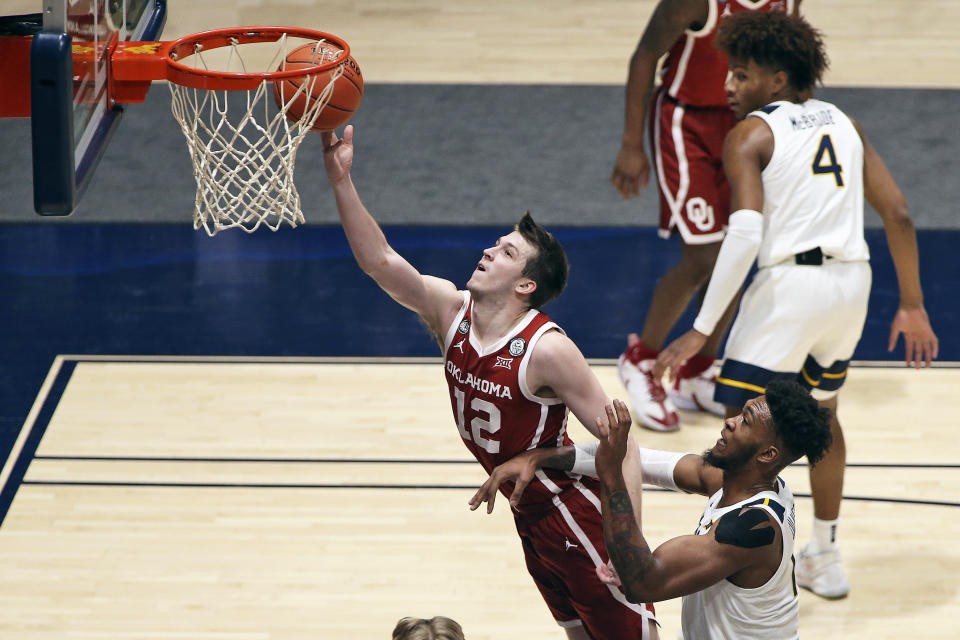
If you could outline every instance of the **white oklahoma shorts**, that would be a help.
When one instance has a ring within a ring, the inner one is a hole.
[[[842,262],[826,259],[822,265],[797,265],[791,261],[760,269],[745,292],[725,348],[725,361],[716,383],[715,400],[729,406],[740,408],[750,399],[763,394],[767,383],[774,378],[794,379],[808,388],[817,400],[826,400],[837,394],[845,379],[849,362],[860,339],[866,318],[871,281],[871,269],[868,261]]]

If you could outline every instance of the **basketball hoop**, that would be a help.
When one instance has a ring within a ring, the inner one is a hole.
[[[150,79],[167,79],[172,99],[172,111],[186,139],[197,186],[193,225],[212,236],[223,229],[238,228],[251,233],[262,225],[276,232],[284,222],[294,227],[304,222],[299,195],[294,184],[294,165],[299,146],[328,102],[350,51],[346,41],[327,33],[306,29],[278,27],[248,27],[214,30],[163,43],[118,43],[112,57],[115,100],[137,101],[136,95]],[[286,70],[285,56],[291,37],[315,42],[315,65]],[[272,57],[244,55],[251,43],[274,43]],[[282,84],[292,95],[278,94],[275,107],[273,82],[277,80],[291,80]],[[137,58],[144,45],[153,46],[148,56]],[[226,60],[211,60],[210,50],[226,49],[215,56]],[[294,116],[290,107],[295,104],[303,111]]]

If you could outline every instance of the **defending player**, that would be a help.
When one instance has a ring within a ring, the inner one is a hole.
[[[626,93],[626,110],[622,144],[610,180],[626,200],[649,182],[650,162],[644,150],[644,122],[649,110],[648,124],[660,198],[660,235],[667,238],[677,229],[683,244],[680,260],[659,279],[640,336],[629,335],[627,349],[621,357],[619,371],[637,417],[643,426],[664,432],[680,428],[678,409],[704,409],[723,416],[723,406],[714,400],[714,360],[735,305],[730,310],[698,353],[684,364],[669,392],[650,371],[666,338],[697,292],[702,290],[710,276],[723,235],[729,211],[729,189],[721,165],[723,139],[736,122],[727,105],[724,84],[727,72],[727,57],[712,45],[718,27],[728,16],[747,11],[796,12],[801,0],[770,0],[762,3],[745,0],[660,0],[631,58]],[[654,92],[654,80],[658,60],[665,55],[660,85]]]
[[[588,472],[591,448],[596,451],[595,468],[601,479],[605,542],[617,574],[608,574],[611,579],[618,579],[631,600],[657,601],[683,596],[682,621],[683,636],[689,640],[785,640],[798,638],[799,608],[793,574],[795,523],[792,493],[778,474],[790,463],[804,455],[814,464],[830,446],[829,412],[821,407],[796,382],[774,381],[763,396],[749,400],[739,415],[727,419],[714,446],[702,455],[640,449],[644,481],[667,489],[710,496],[694,535],[677,536],[651,551],[636,520],[620,467],[628,447],[629,410],[619,399],[606,409],[611,433],[598,444],[527,452],[496,469],[470,502],[473,509],[488,500],[491,509],[498,483],[515,479],[518,492],[540,466],[571,469],[574,464]]]
[[[609,401],[576,345],[538,308],[560,294],[566,283],[568,268],[565,254],[556,239],[526,214],[514,230],[486,249],[462,292],[452,282],[421,274],[389,246],[381,230],[360,201],[350,175],[353,157],[353,126],[347,126],[342,141],[333,133],[323,133],[325,165],[345,232],[359,266],[399,303],[419,314],[443,350],[445,373],[456,424],[463,442],[487,471],[524,450],[545,445],[555,446],[571,442],[566,432],[567,408],[598,435],[606,428],[593,422]],[[529,571],[553,615],[571,640],[616,640],[657,638],[652,606],[629,603],[619,589],[602,583],[594,571],[608,560],[603,544],[598,482],[562,471],[541,471],[521,501],[517,495],[515,519]],[[640,500],[639,469],[635,456],[624,463],[625,471],[635,482],[636,500]],[[510,498],[512,486],[504,486],[504,493]]]
[[[800,553],[796,570],[799,584],[826,598],[844,597],[850,589],[836,541],[845,463],[845,441],[836,414],[839,393],[864,325],[871,282],[868,247],[863,236],[864,195],[882,219],[899,283],[900,305],[891,325],[889,348],[904,334],[907,360],[919,367],[937,356],[938,344],[923,305],[915,231],[903,194],[858,124],[834,105],[814,99],[812,93],[827,64],[820,34],[801,18],[770,14],[741,14],[725,22],[716,41],[730,55],[729,101],[740,122],[725,140],[724,164],[732,189],[733,214],[703,304],[693,328],[661,353],[654,374],[676,368],[701,348],[757,258],[759,270],[747,290],[726,347],[725,362],[717,383],[716,398],[731,410],[763,392],[771,379],[792,378],[812,389],[813,396],[832,411],[833,446],[820,464],[810,470],[815,515],[812,540]]]

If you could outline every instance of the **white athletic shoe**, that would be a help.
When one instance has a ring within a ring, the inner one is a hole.
[[[837,599],[846,597],[851,589],[844,570],[839,550],[833,550],[814,553],[808,552],[809,544],[799,552],[796,561],[795,574],[798,585],[824,598],[831,599]]]
[[[642,426],[657,431],[675,431],[680,428],[679,415],[675,406],[668,397],[660,381],[655,380],[651,372],[656,360],[643,360],[636,364],[632,363],[623,353],[618,360],[618,371],[620,378],[627,390],[632,407]]]
[[[668,392],[668,397],[678,409],[692,411],[705,411],[725,418],[725,406],[713,399],[716,380],[716,376],[712,367],[694,377],[678,378],[674,385]]]

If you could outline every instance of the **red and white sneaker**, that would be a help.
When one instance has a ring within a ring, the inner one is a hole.
[[[668,397],[666,392],[659,380],[653,379],[652,370],[656,360],[652,359],[642,360],[636,363],[632,362],[624,352],[618,360],[618,372],[621,380],[628,392],[631,405],[642,426],[657,431],[675,431],[680,428],[678,411],[676,407]]]
[[[716,381],[716,376],[713,366],[711,368],[694,376],[688,377],[678,377],[674,385],[668,392],[668,397],[678,409],[694,411],[705,411],[723,417],[725,416],[725,405],[714,400],[714,392]]]

